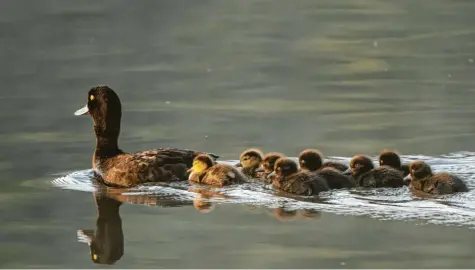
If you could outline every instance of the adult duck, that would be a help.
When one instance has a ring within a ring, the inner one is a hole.
[[[147,182],[166,182],[186,180],[186,172],[192,165],[193,159],[203,152],[191,151],[193,150],[170,148],[161,148],[133,153],[126,153],[121,150],[118,145],[118,139],[120,132],[122,111],[119,97],[109,86],[97,86],[90,89],[87,96],[87,104],[82,108],[76,111],[74,115],[90,115],[93,121],[96,140],[96,147],[93,155],[92,162],[93,169],[100,175],[106,185],[122,187],[129,187],[141,184]],[[213,155],[214,159],[219,156]]]

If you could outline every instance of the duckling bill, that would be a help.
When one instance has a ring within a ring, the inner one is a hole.
[[[409,164],[410,175],[406,176],[406,180],[410,180],[412,189],[424,192],[430,194],[435,194],[439,195],[450,194],[458,192],[466,192],[469,190],[467,186],[464,181],[460,178],[458,176],[446,173],[438,173],[434,174],[430,166],[426,163],[422,161],[414,161]]]
[[[244,176],[240,170],[230,165],[225,164],[221,164],[215,163],[210,155],[204,154],[200,154],[194,158],[192,168],[188,170],[190,172],[189,179],[190,182],[194,182],[200,184],[215,186],[224,186],[241,183],[245,182],[246,177]]]
[[[122,112],[120,99],[116,93],[108,86],[97,86],[90,89],[87,96],[87,102],[85,106],[75,112],[75,115],[89,115],[93,121],[96,140],[96,146],[92,160],[92,166],[100,175],[106,185],[125,187],[129,187],[141,184],[147,182],[168,182],[185,180],[186,171],[191,167],[194,157],[204,153],[185,149],[167,148],[161,148],[133,153],[126,153],[121,150],[118,145],[118,138],[120,133]],[[219,156],[212,154],[216,159]]]

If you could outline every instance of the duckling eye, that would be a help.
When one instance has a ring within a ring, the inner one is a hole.
[[[92,101],[96,98],[95,97],[94,95],[90,95],[89,97],[90,101]]]

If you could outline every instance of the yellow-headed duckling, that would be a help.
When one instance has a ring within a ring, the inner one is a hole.
[[[112,89],[107,86],[98,86],[92,88],[88,93],[86,106],[76,111],[74,115],[90,115],[94,124],[94,130],[96,138],[96,146],[92,161],[92,165],[95,170],[101,177],[105,184],[110,186],[129,187],[148,182],[167,182],[185,180],[187,169],[191,167],[194,157],[203,153],[184,149],[166,148],[161,148],[135,153],[126,153],[119,149],[118,142],[120,131],[122,113],[120,100],[118,96]],[[210,154],[217,158],[218,156]]]
[[[205,154],[201,154],[194,158],[191,169],[187,170],[190,172],[189,181],[201,184],[220,187],[235,184],[241,183],[245,182],[246,177],[243,174],[239,169],[231,165],[215,163],[213,159],[210,155]]]
[[[274,172],[268,175],[269,178],[275,176],[272,182],[273,187],[277,189],[288,193],[307,196],[316,195],[321,192],[330,190],[325,179],[314,173],[306,171],[299,171],[297,163],[289,158],[284,157],[277,160],[274,166]]]
[[[276,161],[280,158],[285,157],[285,155],[281,153],[275,152],[270,152],[266,154],[265,153],[264,158],[261,167],[263,171],[261,176],[261,180],[266,183],[269,184],[272,182],[272,178],[267,176],[270,174],[274,171],[274,166]]]
[[[351,159],[350,163],[350,167],[346,173],[350,173],[357,184],[358,185],[364,187],[400,187],[404,185],[403,180],[402,174],[398,171],[392,168],[385,166],[375,168],[373,163],[371,159],[364,155],[357,155]]]
[[[258,178],[261,176],[261,172],[260,167],[263,160],[263,154],[261,150],[255,148],[251,148],[246,150],[241,154],[240,158],[240,162],[237,166],[242,168],[241,170],[244,175],[251,178]]]
[[[299,162],[301,170],[313,172],[325,179],[329,187],[332,189],[351,188],[356,186],[355,181],[350,177],[344,174],[340,171],[333,167],[328,167],[322,168],[322,162],[323,156],[319,150],[313,149],[308,149],[301,152],[299,156]]]
[[[404,178],[405,177],[409,174],[409,169],[408,164],[402,164],[399,154],[396,151],[388,149],[385,149],[380,152],[378,160],[379,160],[379,165],[382,166],[388,166],[393,168],[401,172]]]
[[[436,195],[450,194],[458,192],[467,192],[468,188],[462,179],[454,175],[446,173],[433,173],[430,166],[426,163],[422,161],[412,161],[409,165],[410,174],[405,178],[411,181],[411,187],[415,190],[421,191],[430,194],[438,194]]]

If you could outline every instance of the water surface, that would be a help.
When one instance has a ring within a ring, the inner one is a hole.
[[[4,183],[0,193],[2,223],[0,235],[0,267],[99,268],[92,262],[87,245],[78,241],[77,230],[96,229],[97,210],[92,192],[79,192],[80,181],[66,189],[56,186],[54,180],[90,168],[94,143],[91,119],[72,115],[86,101],[88,88],[104,83],[116,90],[123,102],[121,146],[125,152],[164,146],[190,148],[218,153],[225,160],[236,159],[245,148],[259,146],[265,151],[279,151],[293,157],[306,147],[317,147],[327,156],[347,158],[358,153],[375,155],[384,147],[396,148],[408,158],[425,158],[438,169],[459,173],[473,188],[474,97],[475,2],[459,0],[385,1],[380,0],[332,1],[139,1],[8,1],[0,2],[0,113],[1,175]],[[474,267],[472,193],[438,200],[416,200],[403,189],[398,193],[359,194],[345,191],[328,194],[331,203],[318,208],[319,214],[307,210],[309,203],[278,199],[253,188],[247,195],[235,188],[233,201],[221,200],[210,213],[197,212],[190,199],[183,205],[175,205],[172,198],[166,198],[168,207],[144,206],[147,200],[125,203],[120,207],[124,240],[124,255],[114,266],[123,268],[142,267],[217,268],[392,267]]]

